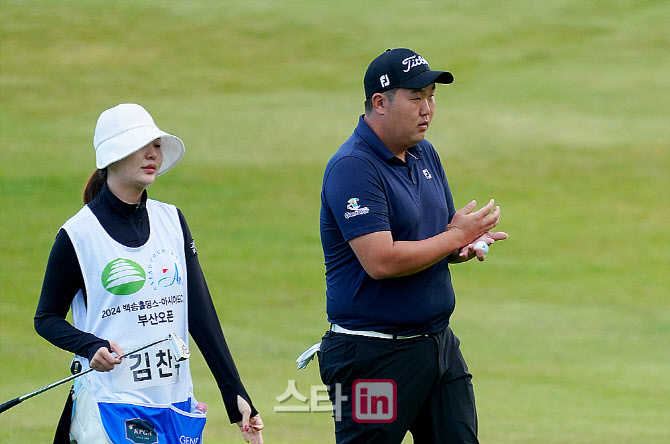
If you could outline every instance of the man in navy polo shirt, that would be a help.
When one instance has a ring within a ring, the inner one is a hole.
[[[448,326],[455,302],[448,264],[477,258],[484,261],[484,253],[472,247],[477,240],[484,240],[489,244],[508,237],[505,232],[490,232],[500,220],[500,208],[492,201],[476,212],[474,201],[457,211],[437,152],[424,137],[434,114],[436,83],[453,83],[452,73],[430,70],[426,59],[408,49],[387,50],[371,62],[365,75],[365,111],[352,135],[339,149],[327,164],[323,181],[320,223],[326,270],[328,320],[332,326],[323,338],[318,355],[322,381],[327,385],[335,410],[335,435],[338,443],[401,443],[408,430],[419,443],[477,443],[477,421],[471,377],[459,348],[459,341]]]

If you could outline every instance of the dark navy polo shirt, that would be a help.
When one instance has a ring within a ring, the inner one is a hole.
[[[371,278],[365,271],[348,243],[352,238],[378,231],[391,231],[394,241],[415,241],[429,238],[445,231],[455,212],[453,201],[445,174],[438,155],[432,145],[425,140],[407,150],[406,163],[394,156],[367,124],[362,115],[354,132],[329,161],[324,176],[321,197],[320,229],[326,268],[328,321],[353,330],[370,330],[401,335],[433,333],[446,328],[454,308],[455,300],[447,258],[420,272],[408,276],[376,280]]]

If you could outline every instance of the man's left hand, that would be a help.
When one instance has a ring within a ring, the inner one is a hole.
[[[503,240],[508,238],[508,234],[504,232],[487,232],[469,244],[460,249],[457,256],[453,257],[450,262],[455,263],[465,262],[476,257],[480,261],[484,261],[486,256],[484,252],[481,249],[475,250],[474,245],[479,241],[485,241],[489,246],[497,240]]]

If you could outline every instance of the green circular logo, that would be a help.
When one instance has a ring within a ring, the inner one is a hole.
[[[102,273],[101,277],[101,281],[104,288],[111,293],[117,295],[129,295],[135,293],[141,289],[145,283],[146,277],[145,272],[141,266],[132,260],[119,258],[107,264]]]

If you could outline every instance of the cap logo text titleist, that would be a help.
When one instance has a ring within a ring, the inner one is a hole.
[[[417,66],[424,64],[428,65],[428,62],[422,57],[417,55],[413,55],[413,56],[407,58],[402,61],[402,65],[406,66],[406,69],[403,69],[403,72],[409,72],[410,69]]]

